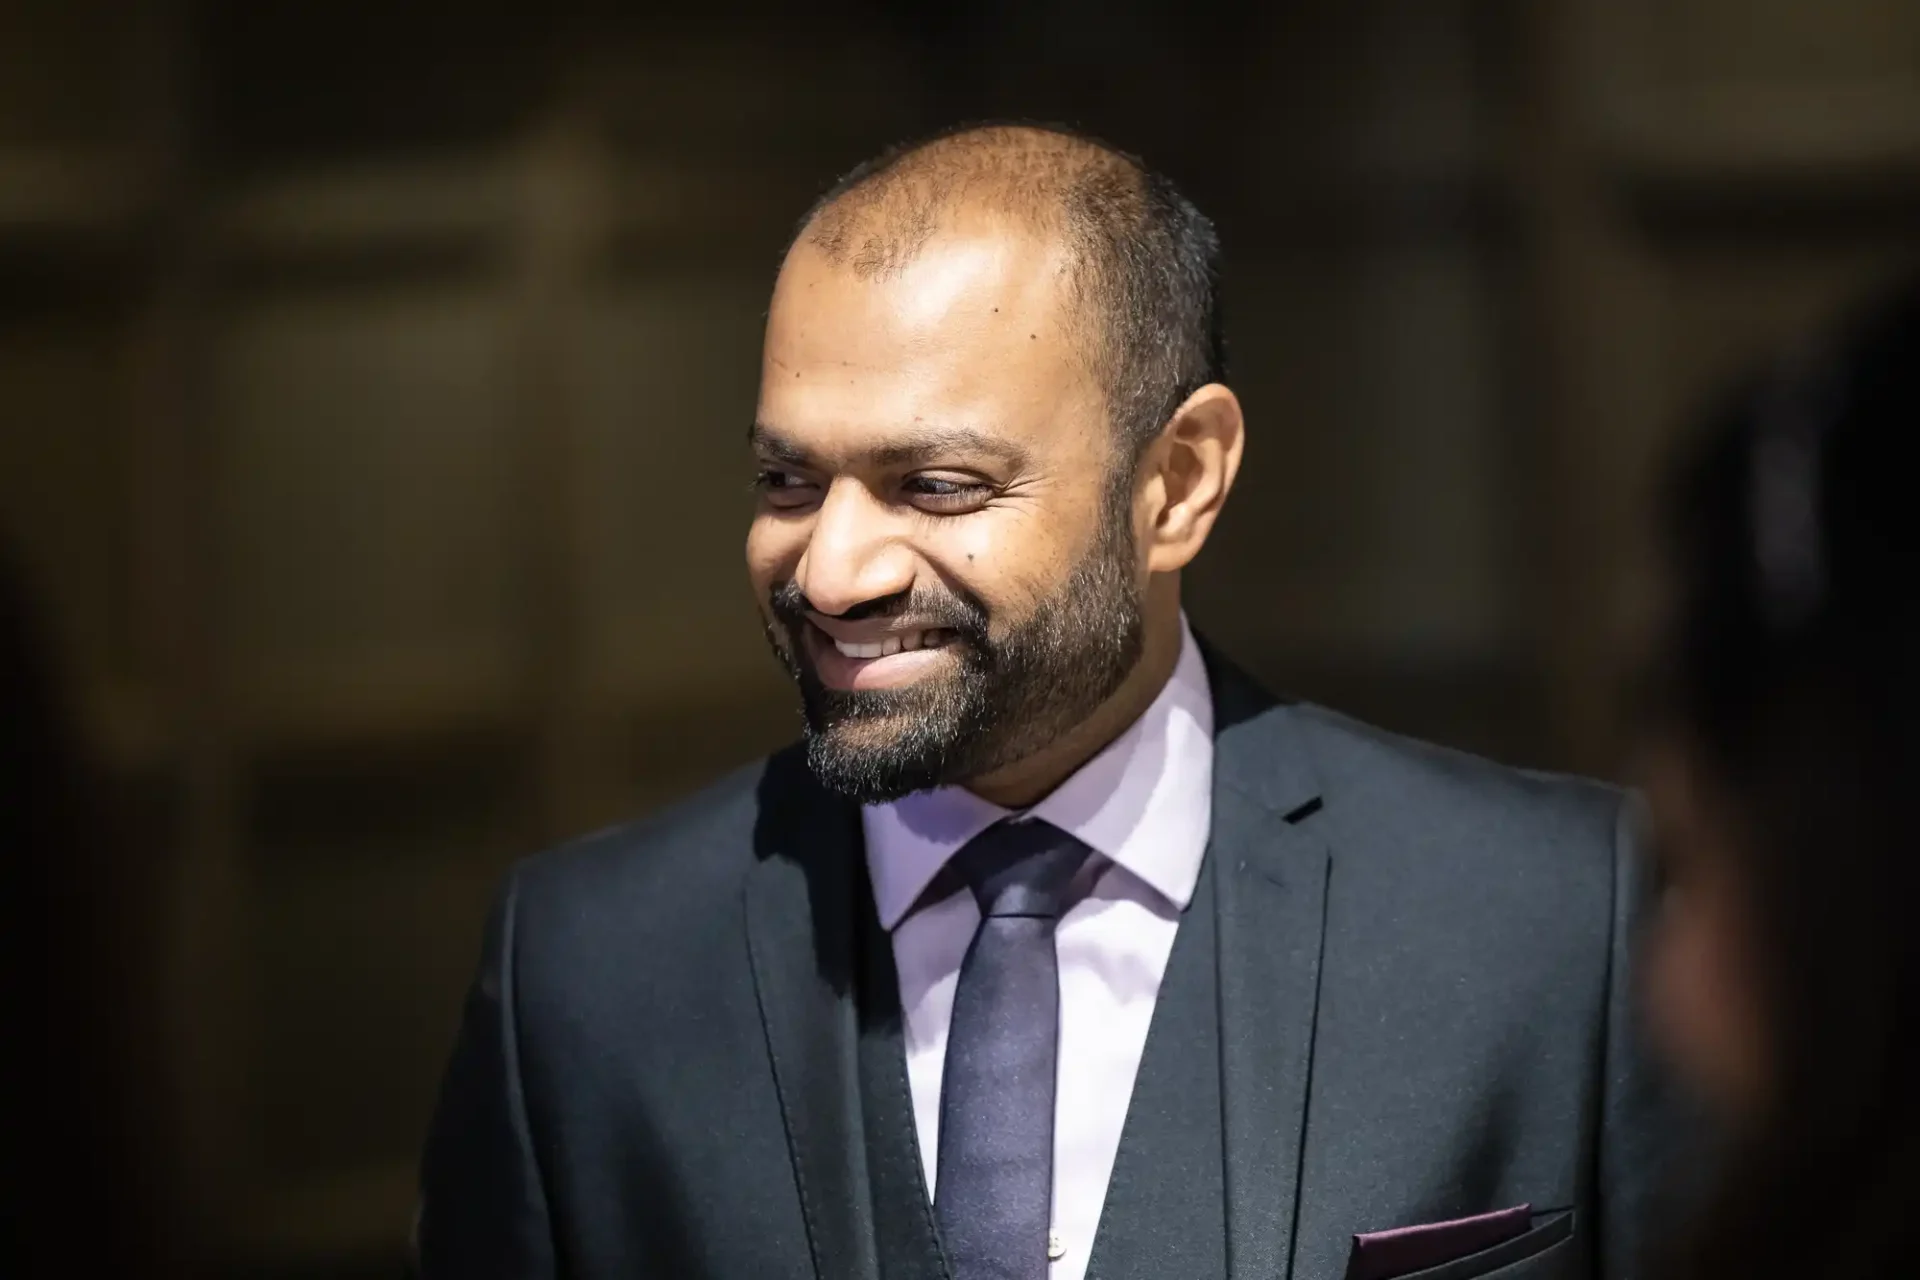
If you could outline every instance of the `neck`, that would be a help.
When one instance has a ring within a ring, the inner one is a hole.
[[[1141,657],[1122,684],[1087,718],[1045,748],[1009,766],[970,781],[966,789],[1006,809],[1025,809],[1040,801],[1129,728],[1145,712],[1169,680],[1180,657],[1182,638],[1177,599],[1172,608],[1148,616]]]

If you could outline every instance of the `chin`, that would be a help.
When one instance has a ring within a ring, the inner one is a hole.
[[[887,804],[911,794],[944,785],[944,780],[935,773],[876,769],[871,754],[837,750],[817,738],[808,742],[807,756],[809,767],[816,781],[829,792],[863,805]]]
[[[883,716],[866,716],[852,722],[842,722],[812,730],[809,736],[821,744],[822,749],[850,755],[856,753],[882,759],[899,755],[909,734],[913,718],[905,714],[892,714]]]
[[[858,721],[809,730],[806,745],[808,763],[817,780],[829,790],[863,804],[884,803],[950,783],[947,753],[931,742],[916,741],[915,728],[925,721],[908,713],[881,717],[863,717]]]

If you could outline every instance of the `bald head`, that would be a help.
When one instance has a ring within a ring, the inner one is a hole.
[[[1055,128],[1010,125],[967,128],[896,148],[850,172],[810,209],[795,239],[862,280],[894,277],[911,265],[938,236],[981,221],[1062,249],[1064,302],[1090,369],[1104,393],[1112,424],[1126,449],[1136,452],[1155,436],[1192,390],[1225,377],[1216,296],[1219,242],[1210,222],[1167,181],[1133,157],[1092,139]]]
[[[933,786],[964,785],[1008,809],[1027,808],[1140,716],[1171,675],[1183,646],[1179,576],[1204,544],[1232,486],[1243,448],[1244,414],[1220,378],[1213,301],[1215,238],[1206,221],[1165,182],[1122,153],[1060,130],[1008,127],[964,130],[897,150],[854,171],[810,211],[782,265],[769,306],[752,440],[758,499],[745,550],[770,638],[804,695],[810,765],[827,786],[869,804]]]

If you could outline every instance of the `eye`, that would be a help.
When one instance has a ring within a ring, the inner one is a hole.
[[[752,488],[768,506],[780,509],[793,509],[807,505],[817,500],[818,486],[804,476],[786,469],[767,467],[757,471]]]
[[[948,474],[916,474],[907,478],[902,487],[910,503],[921,510],[934,514],[948,515],[969,513],[982,507],[994,493],[993,486],[974,477]]]

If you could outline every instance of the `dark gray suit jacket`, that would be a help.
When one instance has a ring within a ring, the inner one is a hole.
[[[1210,661],[1217,712],[1213,835],[1155,1013],[1090,1267],[1097,1280],[1338,1280],[1357,1234],[1531,1205],[1528,1234],[1419,1276],[1614,1277],[1630,1274],[1665,1114],[1633,1048],[1627,962],[1638,896],[1624,797],[1596,784],[1523,773],[1394,738],[1314,707],[1278,704],[1223,663]],[[420,1253],[427,1280],[654,1277],[682,1280],[933,1280],[944,1272],[915,1150],[890,949],[874,917],[856,808],[819,789],[791,749],[662,814],[522,863],[501,888],[424,1159]]]

